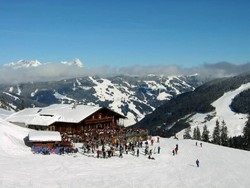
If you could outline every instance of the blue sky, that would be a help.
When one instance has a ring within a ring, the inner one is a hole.
[[[238,0],[125,0],[77,0],[73,1],[35,0],[11,0],[0,2],[0,64],[15,62],[21,59],[30,60],[38,59],[41,63],[67,61],[78,57],[86,67],[96,67],[103,66],[120,67],[138,65],[177,65],[183,67],[191,67],[198,66],[204,63],[214,63],[225,61],[237,64],[249,62],[250,48],[250,1]]]

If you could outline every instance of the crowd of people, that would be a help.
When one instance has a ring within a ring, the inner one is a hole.
[[[153,154],[160,154],[161,149],[159,145],[154,147],[154,139],[150,139],[150,146],[148,140],[144,141],[129,141],[125,139],[121,140],[117,140],[116,142],[110,142],[106,143],[102,141],[90,142],[83,143],[82,147],[80,148],[82,149],[84,154],[86,155],[93,156],[97,158],[110,158],[114,156],[118,156],[119,158],[123,158],[124,155],[130,154],[134,156],[139,157],[141,153],[142,154],[146,156],[147,154],[149,157],[149,159],[151,159]],[[159,144],[159,137],[157,137],[157,141]]]
[[[56,154],[62,155],[63,154],[76,153],[78,152],[78,148],[67,147],[63,147],[57,146],[50,147],[43,145],[41,146],[32,146],[31,148],[31,152],[32,150],[33,154],[41,154],[45,155]]]
[[[80,130],[76,133],[74,134],[70,134],[70,138],[72,139],[74,143],[82,143],[94,140],[103,140],[106,142],[113,142],[111,141],[115,139],[113,138],[123,138],[136,137],[140,137],[143,139],[145,139],[148,135],[148,131],[143,129],[135,128],[134,128],[119,127],[114,129],[112,128],[104,128],[102,129],[96,128],[85,130]]]
[[[101,138],[97,139],[92,138],[91,140],[86,140],[79,149],[73,145],[69,146],[58,146],[48,147],[44,145],[42,146],[32,146],[31,150],[35,154],[41,154],[45,155],[54,154],[60,154],[58,155],[73,153],[82,152],[82,154],[90,156],[91,154],[93,157],[106,159],[112,157],[117,156],[122,159],[124,155],[130,154],[139,158],[140,154],[147,156],[151,160],[155,160],[152,154],[160,154],[161,150],[160,143],[160,137],[150,138],[150,137],[144,141],[128,141],[126,137],[119,139],[118,138],[113,140]],[[178,155],[179,147],[177,143],[172,151],[173,156]],[[65,142],[72,143],[72,141],[63,134],[63,141]],[[197,167],[201,166],[200,165],[200,161],[197,159],[195,162]],[[200,147],[202,147],[202,143],[199,143]],[[195,145],[198,146],[198,144],[196,141]],[[156,139],[157,144],[154,143]]]
[[[55,154],[76,153],[78,149],[75,147],[75,143],[79,142],[83,143],[82,148],[84,153],[90,153],[98,152],[98,157],[101,154],[109,157],[113,155],[115,151],[118,147],[123,151],[134,150],[134,147],[139,146],[137,147],[142,147],[142,140],[146,138],[147,140],[147,131],[140,129],[132,129],[120,128],[116,130],[109,129],[105,129],[89,130],[81,133],[82,136],[76,135],[68,135],[67,133],[63,133],[61,142],[51,147],[45,144],[38,146],[32,145],[31,151],[35,154],[43,154],[45,155],[54,153]],[[131,138],[135,138],[140,141],[131,141]],[[102,147],[101,150],[97,148]],[[129,145],[126,144],[129,143]]]
[[[94,141],[83,143],[82,147],[83,151],[83,153],[88,154],[96,154],[97,159],[98,158],[109,158],[114,156],[118,154],[116,153],[119,153],[119,157],[122,158],[124,153],[126,154],[130,153],[134,155],[135,155],[135,152],[137,156],[139,155],[138,151],[140,147],[141,149],[143,145],[143,141],[126,142],[126,140],[121,140],[123,141],[118,140],[115,142],[111,142],[105,143],[102,139],[101,141],[97,140],[98,141]]]

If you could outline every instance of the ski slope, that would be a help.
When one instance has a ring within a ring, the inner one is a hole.
[[[222,96],[212,103],[211,105],[215,107],[215,110],[212,112],[203,114],[199,113],[197,113],[188,119],[191,126],[192,131],[198,126],[201,132],[202,132],[204,125],[207,125],[207,127],[210,132],[210,137],[212,134],[217,120],[222,127],[223,121],[227,127],[228,131],[228,136],[232,137],[241,135],[243,134],[243,130],[245,126],[248,119],[248,114],[244,114],[238,113],[233,112],[230,106],[234,98],[243,91],[249,89],[250,89],[250,83],[247,83],[242,85],[238,88],[232,91],[227,92]],[[182,138],[185,131],[186,130],[183,130],[177,134],[178,138]]]
[[[160,143],[156,143],[149,148],[153,150],[159,145],[162,148],[160,154],[153,154],[155,160],[151,160],[144,156],[144,148],[140,149],[140,156],[136,157],[131,154],[124,154],[122,159],[116,156],[108,159],[89,157],[80,153],[72,155],[46,155],[32,154],[29,148],[25,146],[23,140],[28,134],[29,130],[8,123],[1,119],[0,124],[0,162],[1,166],[0,171],[0,187],[9,188],[17,187],[22,188],[46,187],[47,188],[67,188],[71,187],[76,188],[80,187],[99,188],[134,188],[139,187],[148,188],[152,187],[165,188],[188,187],[192,188],[209,187],[227,188],[234,187],[249,187],[250,183],[250,179],[248,175],[250,172],[250,152],[214,145],[207,143],[203,143],[203,147],[196,146],[194,140],[180,140],[160,138]],[[179,147],[179,151],[177,155],[173,156],[172,151],[177,143]],[[195,163],[198,158],[200,162],[200,167],[198,168]]]

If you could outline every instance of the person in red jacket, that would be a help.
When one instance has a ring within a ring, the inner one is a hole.
[[[175,153],[177,156],[178,148],[179,147],[176,147],[175,149]]]
[[[99,158],[100,154],[100,150],[97,150],[97,158]]]

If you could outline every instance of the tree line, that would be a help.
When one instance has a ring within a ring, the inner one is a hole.
[[[191,139],[198,140],[215,144],[229,147],[247,150],[250,150],[250,118],[248,118],[248,120],[243,130],[243,135],[231,137],[228,136],[228,129],[224,120],[220,124],[218,120],[216,122],[215,126],[211,135],[210,136],[210,131],[208,130],[207,125],[204,125],[203,128],[202,133],[197,125],[193,130],[193,134],[191,136],[191,126],[187,127],[184,132],[183,138],[186,139]]]

